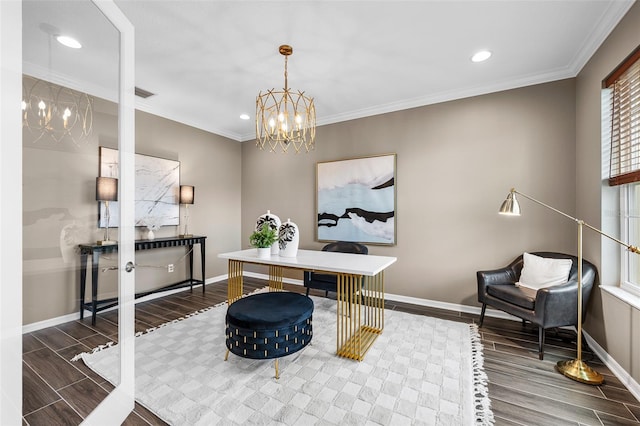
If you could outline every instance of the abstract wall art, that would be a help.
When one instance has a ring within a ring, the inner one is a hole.
[[[157,229],[161,226],[170,225],[179,225],[179,206],[178,202],[180,182],[180,162],[146,155],[135,154],[135,226],[144,226]],[[118,166],[118,150],[103,147],[99,147],[100,163],[99,175],[107,177],[118,177],[119,173]],[[109,205],[110,215],[109,227],[119,227],[119,207],[118,202],[111,202]],[[105,207],[104,203],[100,202],[99,227],[106,227]]]
[[[316,235],[318,241],[349,241],[367,244],[396,245],[396,153],[369,157],[317,163],[317,195],[316,204],[317,208]]]

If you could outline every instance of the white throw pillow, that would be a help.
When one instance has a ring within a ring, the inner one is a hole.
[[[539,289],[563,284],[567,282],[572,265],[572,259],[561,259],[545,258],[527,253],[523,253],[524,264],[519,281],[517,285],[535,290]]]

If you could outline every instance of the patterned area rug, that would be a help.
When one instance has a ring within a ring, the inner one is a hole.
[[[480,338],[474,325],[385,310],[385,329],[361,362],[336,357],[336,301],[312,296],[315,306],[313,317],[313,341],[298,353],[280,359],[280,380],[274,378],[274,360],[249,360],[230,354],[228,361],[224,362],[225,348],[224,323],[226,305],[210,308],[144,333],[136,339],[136,400],[172,425],[315,425],[363,425],[367,424],[398,425],[489,425],[494,423],[487,392]],[[113,346],[79,355],[90,368],[112,382],[118,375],[118,351]]]

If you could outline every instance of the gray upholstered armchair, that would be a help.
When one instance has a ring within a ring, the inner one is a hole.
[[[479,325],[482,326],[487,305],[491,306],[515,316],[530,322],[538,327],[539,336],[539,359],[543,359],[544,342],[546,329],[564,326],[577,326],[577,287],[577,257],[565,254],[550,252],[539,252],[531,254],[546,258],[569,259],[573,261],[567,283],[552,287],[539,289],[535,294],[525,291],[514,284],[518,282],[523,266],[523,255],[517,258],[506,267],[493,271],[477,271],[478,301],[482,303],[482,308]],[[585,318],[586,308],[597,274],[596,266],[583,259],[582,296],[583,294],[582,318]]]
[[[325,298],[330,290],[332,292],[337,292],[337,278],[335,274],[318,273],[309,271],[304,271],[304,285],[306,288],[306,294],[308,297],[310,288],[320,289],[325,291]],[[367,255],[368,253],[368,248],[364,245],[353,242],[338,241],[338,242],[329,243],[322,248],[322,251],[336,252],[351,253]]]

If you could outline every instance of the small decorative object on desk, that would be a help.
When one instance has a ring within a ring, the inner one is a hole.
[[[271,214],[270,210],[267,210],[267,213],[260,216],[257,220],[256,226],[255,230],[259,230],[265,222],[275,231],[278,232],[281,222],[280,218],[277,215]],[[271,254],[276,256],[279,252],[279,247],[278,240],[271,245]]]
[[[270,227],[268,223],[264,223],[261,228],[255,231],[251,234],[249,239],[252,246],[257,248],[257,254],[258,258],[269,258],[271,254],[271,245],[278,241],[278,234],[275,230]]]
[[[281,257],[296,257],[299,245],[299,231],[298,226],[294,223],[287,219],[287,221],[280,226],[279,231],[279,243],[280,253],[279,253]]]
[[[155,234],[154,232],[160,229],[161,218],[151,217],[147,217],[141,221],[143,226],[146,226],[147,230],[146,239],[151,240],[155,239]]]

